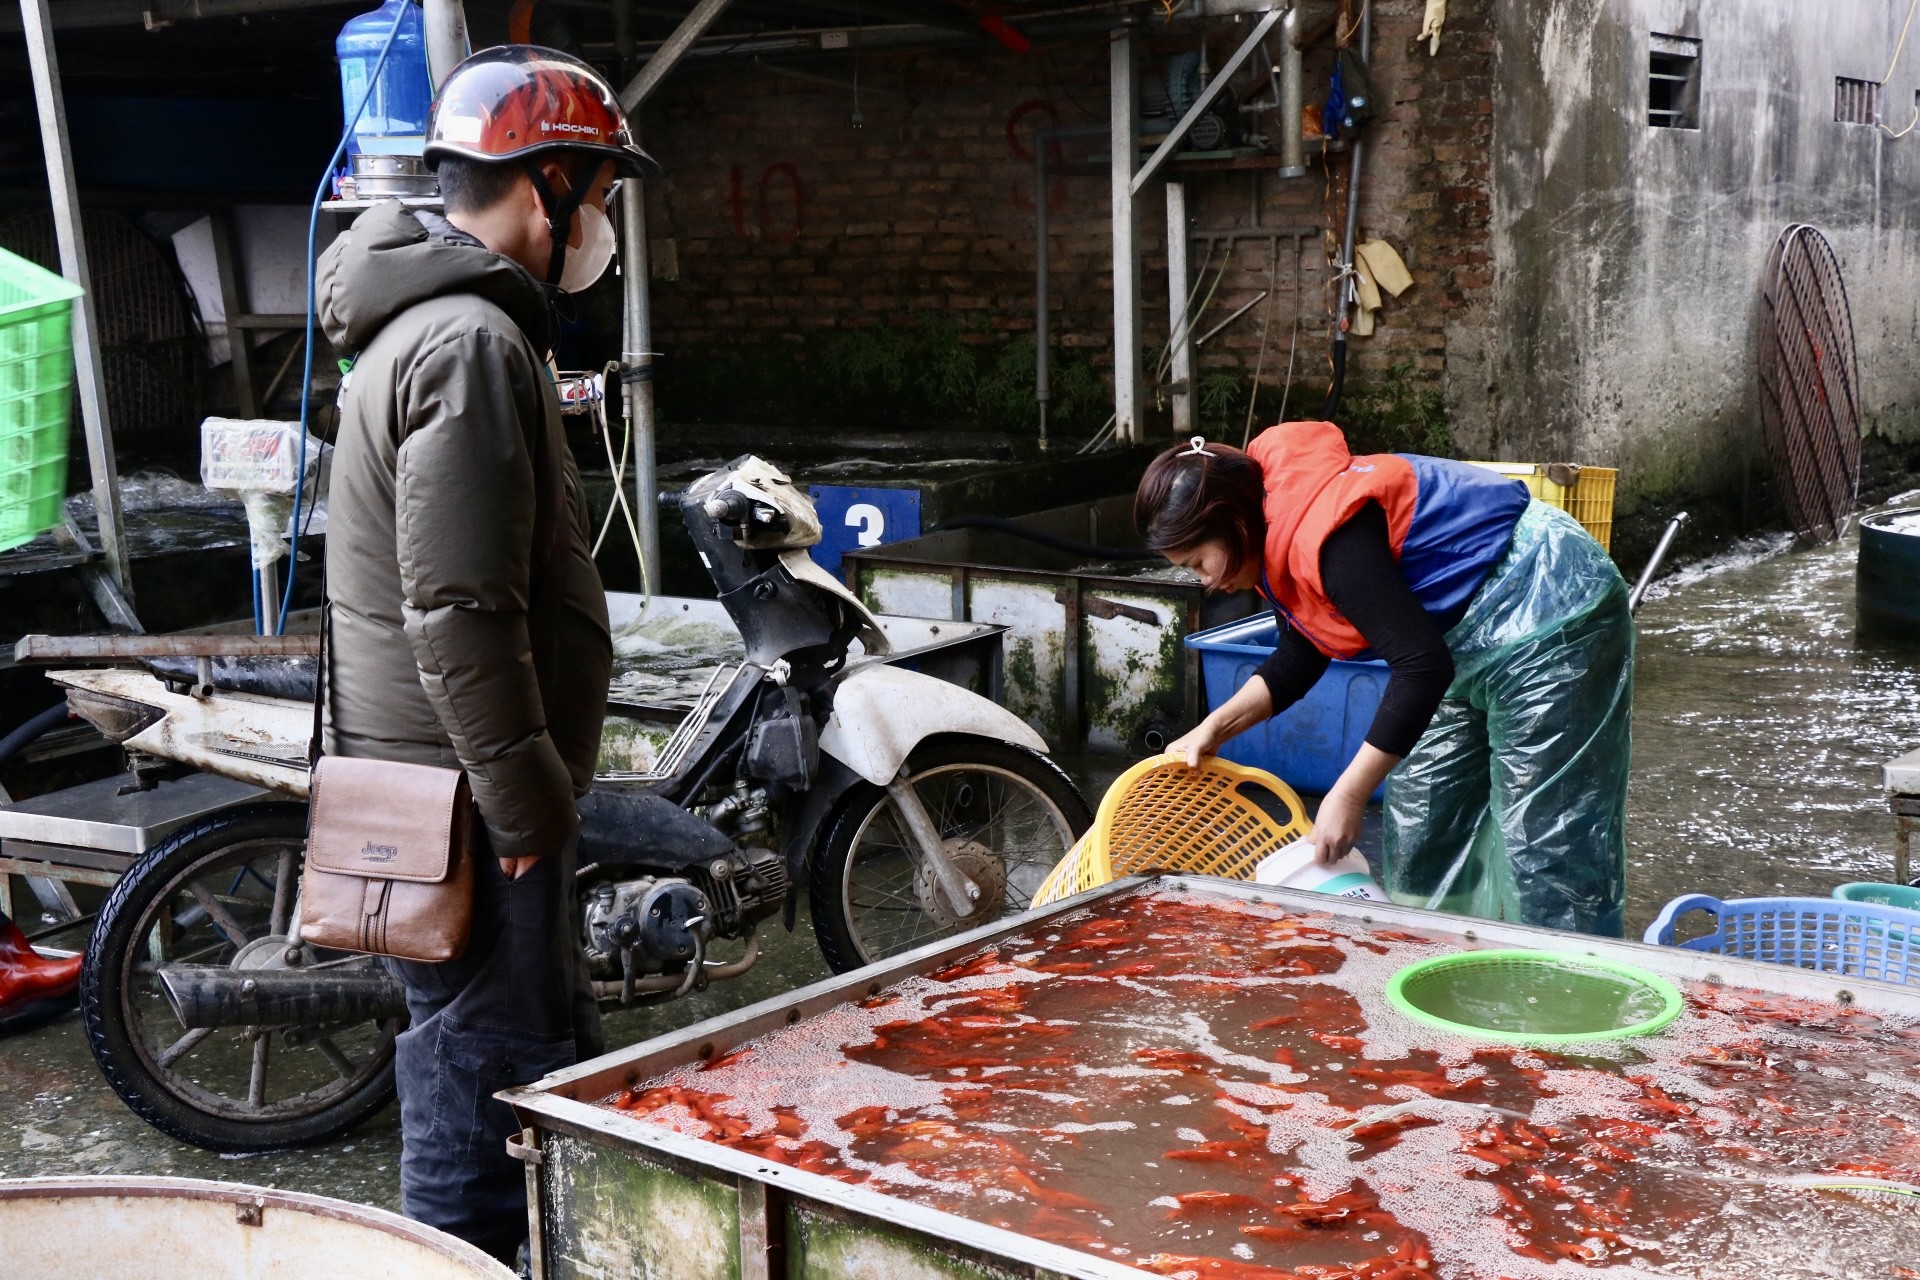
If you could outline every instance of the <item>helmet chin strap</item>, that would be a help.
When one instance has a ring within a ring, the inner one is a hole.
[[[584,185],[570,180],[569,189],[564,195],[556,196],[536,158],[525,161],[526,170],[547,214],[546,222],[551,236],[551,253],[546,283],[557,288],[562,276],[575,212],[584,202],[589,184]]]

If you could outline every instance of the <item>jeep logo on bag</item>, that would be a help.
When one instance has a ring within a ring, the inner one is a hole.
[[[361,852],[362,862],[386,864],[395,861],[399,851],[397,846],[387,845],[378,845],[369,841]]]

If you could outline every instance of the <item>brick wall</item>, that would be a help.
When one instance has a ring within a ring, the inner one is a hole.
[[[672,242],[678,280],[655,282],[656,334],[663,393],[726,351],[806,344],[810,336],[935,321],[976,347],[1032,337],[1034,276],[1032,129],[1102,124],[1107,104],[1107,38],[1098,33],[1021,56],[997,50],[860,57],[857,124],[850,56],[801,63],[806,79],[742,62],[690,64],[650,106],[643,121],[645,141],[669,168],[651,192],[651,237]],[[1417,284],[1388,307],[1376,336],[1353,341],[1356,372],[1406,363],[1422,386],[1446,386],[1457,344],[1475,370],[1481,341],[1473,334],[1491,277],[1487,251],[1490,40],[1484,13],[1459,4],[1438,59],[1414,44],[1421,0],[1377,0],[1374,57],[1380,112],[1371,132],[1362,190],[1362,234],[1382,235],[1402,250]],[[1198,354],[1212,419],[1239,423],[1256,366],[1263,385],[1279,386],[1292,348],[1296,394],[1289,415],[1315,409],[1326,379],[1327,235],[1343,226],[1347,156],[1335,153],[1330,170],[1315,157],[1306,178],[1282,181],[1267,171],[1186,173],[1196,270],[1206,261],[1207,328],[1271,285],[1271,296],[1209,342]],[[1049,184],[1052,337],[1060,358],[1111,367],[1111,291],[1105,138],[1057,143],[1064,174]],[[1164,188],[1155,183],[1141,197],[1148,338],[1157,356],[1166,328]],[[1313,232],[1303,239],[1206,239],[1206,235],[1256,227]],[[1225,58],[1246,28],[1219,21],[1207,33],[1214,60]],[[1308,54],[1308,101],[1324,96],[1329,50]],[[1144,37],[1150,68],[1192,39]]]

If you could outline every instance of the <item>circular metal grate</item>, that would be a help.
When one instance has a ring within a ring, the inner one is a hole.
[[[1860,379],[1851,316],[1839,262],[1828,240],[1812,226],[1795,224],[1785,229],[1772,250],[1763,285],[1759,369],[1760,408],[1767,451],[1793,527],[1803,536],[1822,543],[1839,538],[1856,504],[1860,475]]]

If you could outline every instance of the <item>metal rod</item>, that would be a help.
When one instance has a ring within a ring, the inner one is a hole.
[[[649,264],[644,187],[639,181],[627,181],[621,188],[621,274],[624,304],[622,379],[625,412],[633,435],[636,501],[633,506],[639,533],[643,583],[650,593],[660,590],[659,513],[657,498],[657,424],[655,410],[651,324]]]
[[[1193,344],[1196,347],[1201,346],[1270,295],[1270,290],[1263,290],[1252,299],[1237,309],[1196,339]]]
[[[1141,268],[1137,209],[1133,196],[1132,176],[1138,159],[1140,117],[1137,33],[1130,23],[1110,36],[1110,201],[1112,225],[1112,284],[1114,304],[1114,351],[1115,439],[1124,444],[1140,443]]]
[[[620,97],[623,108],[631,115],[707,29],[727,8],[731,0],[700,0],[670,36],[651,55],[641,69],[621,92]]]
[[[1217,97],[1228,85],[1232,77],[1259,46],[1261,41],[1279,21],[1286,11],[1276,9],[1268,11],[1234,53],[1206,84],[1191,106],[1132,178],[1130,191],[1136,195],[1155,174]]]
[[[1335,382],[1327,413],[1336,411],[1343,388],[1347,360],[1348,338],[1348,315],[1357,295],[1352,269],[1357,230],[1359,186],[1364,146],[1363,138],[1357,132],[1348,145],[1350,164],[1345,225],[1340,265],[1343,276],[1335,317],[1334,354]],[[1371,25],[1371,5],[1363,1],[1360,23],[1360,56],[1363,64],[1369,61]]]
[[[32,634],[21,637],[13,649],[16,663],[34,663],[104,661],[112,662],[155,657],[290,657],[311,656],[317,653],[318,635],[211,635],[207,634],[56,636]]]
[[[109,571],[127,602],[134,600],[115,456],[99,347],[99,332],[68,134],[48,0],[19,0],[34,88],[63,277],[86,292],[73,304],[72,335],[78,396],[81,404],[102,551]]]
[[[1173,431],[1176,436],[1184,438],[1192,433],[1194,424],[1194,397],[1192,361],[1194,346],[1190,329],[1192,322],[1188,314],[1190,279],[1190,243],[1185,184],[1170,180],[1166,185],[1166,223],[1169,303],[1170,364],[1173,383],[1172,400]]]
[[[1049,131],[1036,131],[1033,136],[1034,166],[1034,212],[1036,273],[1035,348],[1036,396],[1040,449],[1048,450],[1050,382],[1050,240],[1048,194],[1048,151],[1054,143],[1054,134]]]
[[[1688,513],[1683,511],[1676,514],[1668,523],[1652,554],[1630,594],[1628,604],[1630,613],[1636,612],[1653,580],[1680,528],[1689,518]]]
[[[1278,67],[1277,103],[1280,116],[1280,162],[1277,175],[1284,178],[1305,176],[1305,162],[1303,111],[1304,99],[1303,54],[1296,42],[1300,24],[1298,5],[1290,5],[1282,21],[1280,32],[1281,55]]]
[[[470,42],[462,0],[423,0],[423,27],[431,80],[436,90],[443,85],[455,67],[470,54]]]

